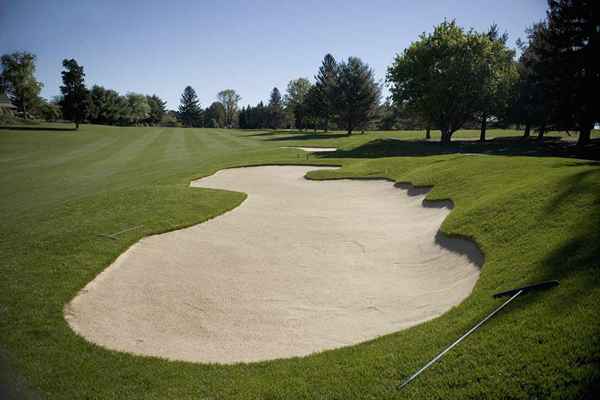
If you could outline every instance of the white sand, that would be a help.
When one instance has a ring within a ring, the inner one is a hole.
[[[314,153],[317,152],[333,152],[337,151],[337,148],[321,147],[280,147],[283,148],[289,148],[301,150],[308,152]]]
[[[436,234],[449,209],[442,207],[423,208],[423,190],[410,197],[405,190],[384,181],[337,180],[316,182],[303,179],[304,174],[318,167],[270,166],[223,170],[212,176],[193,182],[191,186],[217,188],[247,192],[249,197],[239,207],[214,219],[190,228],[145,238],[133,246],[83,289],[65,309],[65,317],[72,328],[88,340],[111,349],[184,361],[230,363],[263,360],[304,355],[358,343],[411,326],[440,315],[469,295],[478,277],[482,256],[471,242],[453,239],[436,242]],[[462,253],[451,251],[447,247],[454,247]]]

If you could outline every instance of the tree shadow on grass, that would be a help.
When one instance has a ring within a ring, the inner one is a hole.
[[[279,136],[267,139],[265,140],[272,141],[293,141],[316,140],[334,139],[341,138],[345,138],[350,137],[346,134],[342,133],[319,133],[315,134],[311,133],[285,132],[273,133],[273,135],[281,135],[285,134],[287,136]]]
[[[25,131],[45,131],[66,132],[70,132],[78,130],[75,127],[71,128],[45,127],[25,126],[18,126],[20,127],[14,126],[0,126],[0,130],[4,130]]]
[[[492,139],[483,143],[473,140],[455,140],[449,145],[444,146],[439,143],[421,140],[381,139],[374,140],[350,150],[339,150],[335,152],[318,155],[322,158],[374,158],[400,156],[425,156],[449,154],[482,155],[526,156],[547,157],[558,157],[579,158],[593,160],[600,160],[600,140],[595,140],[583,149],[579,149],[575,143],[560,140],[560,138],[552,137],[542,141],[512,137]]]

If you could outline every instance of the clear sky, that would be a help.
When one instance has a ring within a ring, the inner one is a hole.
[[[545,17],[546,0],[437,0],[301,1],[269,0],[243,1],[177,0],[165,1],[143,0],[0,0],[0,53],[24,50],[38,55],[37,76],[44,84],[42,96],[49,98],[59,93],[61,63],[64,58],[75,58],[85,68],[87,85],[99,84],[124,94],[129,91],[158,95],[168,101],[169,108],[176,109],[181,92],[187,84],[194,87],[204,108],[214,101],[217,91],[228,88],[235,89],[242,97],[242,104],[253,104],[268,99],[270,90],[276,85],[284,93],[288,80],[300,77],[313,78],[324,55],[329,51],[338,59],[359,56],[373,68],[378,79],[384,80],[386,71],[394,57],[424,32],[430,32],[433,26],[447,19],[456,19],[461,26],[484,30],[495,21],[508,34],[511,47],[517,38],[524,38],[525,28]]]

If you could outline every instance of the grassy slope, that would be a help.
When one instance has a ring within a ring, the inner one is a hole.
[[[600,257],[600,167],[594,163],[553,158],[443,155],[427,157],[333,158],[330,154],[307,159],[301,152],[277,147],[297,142],[258,140],[270,137],[232,131],[148,128],[117,128],[84,126],[80,132],[40,131],[0,131],[0,217],[3,223],[0,235],[0,344],[14,368],[48,398],[190,398],[445,398],[449,397],[482,398],[580,397],[600,380],[600,323],[596,315],[600,294],[598,266]],[[439,319],[365,344],[303,358],[237,366],[201,365],[130,356],[101,349],[76,336],[63,320],[62,307],[74,294],[130,245],[144,235],[197,223],[238,205],[245,196],[240,193],[188,188],[189,180],[227,166],[266,163],[300,163],[342,164],[342,170],[312,173],[314,179],[367,176],[377,176],[435,186],[429,198],[452,198],[457,206],[443,225],[443,231],[474,237],[486,254],[486,263],[472,297]],[[528,296],[464,343],[402,393],[395,391],[396,384],[499,303],[491,298],[492,292],[551,277],[561,279],[560,289]],[[376,135],[369,134],[350,138],[302,140],[303,145],[361,145]],[[119,242],[95,236],[143,223],[144,228],[124,234]]]

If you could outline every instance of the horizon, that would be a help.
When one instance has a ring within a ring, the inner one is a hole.
[[[154,0],[150,2],[133,1],[124,4],[111,0],[99,4],[92,1],[58,1],[41,4],[27,0],[14,4],[0,4],[0,18],[5,30],[1,54],[24,51],[37,55],[36,78],[44,84],[41,95],[48,99],[60,94],[62,59],[74,58],[85,68],[87,88],[97,85],[116,90],[121,94],[133,92],[149,95],[156,94],[167,102],[167,109],[176,110],[184,87],[190,85],[195,89],[202,107],[208,107],[221,89],[234,89],[242,96],[240,107],[267,100],[273,86],[285,94],[288,81],[302,77],[312,81],[325,54],[330,53],[339,61],[350,56],[359,57],[371,66],[378,81],[384,82],[387,67],[391,64],[396,54],[400,53],[423,32],[428,32],[445,19],[454,20],[463,27],[483,31],[495,22],[509,37],[509,47],[516,48],[515,43],[518,38],[524,39],[527,28],[545,17],[547,5],[545,1],[487,1],[458,9],[453,1],[424,1],[418,4],[402,5],[392,1],[379,1],[364,3],[331,2],[324,5],[314,1],[298,4],[261,1],[249,6],[238,0],[225,3],[206,1],[201,3],[181,1],[168,5]]]

